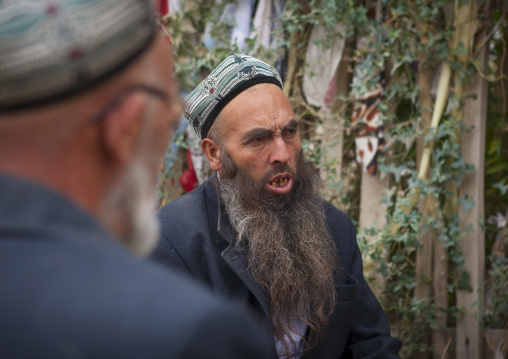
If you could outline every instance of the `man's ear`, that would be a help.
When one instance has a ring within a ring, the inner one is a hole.
[[[101,138],[105,148],[109,155],[121,164],[129,162],[136,150],[136,146],[140,136],[147,100],[146,94],[138,93],[133,93],[126,99],[106,115],[101,124],[101,130],[102,134]]]
[[[201,143],[201,148],[203,152],[209,161],[211,169],[214,171],[217,171],[223,167],[221,159],[221,151],[219,146],[212,140],[208,138],[204,138]]]

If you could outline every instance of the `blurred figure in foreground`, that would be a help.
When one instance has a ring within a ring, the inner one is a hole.
[[[158,224],[153,214],[156,174],[172,128],[177,122],[182,108],[174,80],[169,40],[156,27],[151,1],[127,0],[36,1],[2,0],[0,4],[0,358],[267,358],[264,337],[247,314],[231,303],[224,303],[175,274],[138,258],[150,252],[158,236]]]

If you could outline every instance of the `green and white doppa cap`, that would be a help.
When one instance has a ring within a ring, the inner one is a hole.
[[[232,53],[215,69],[187,96],[184,114],[190,125],[201,139],[206,138],[210,128],[220,111],[235,97],[243,91],[252,86],[262,83],[272,83],[278,86],[282,89],[283,86],[281,78],[276,69],[262,61],[248,55]]]
[[[0,0],[0,111],[23,109],[48,103],[86,90],[112,75],[129,64],[150,45],[155,33],[156,23],[152,0]]]

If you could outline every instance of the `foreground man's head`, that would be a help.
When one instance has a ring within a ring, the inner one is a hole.
[[[0,22],[0,118],[0,170],[42,183],[64,194],[92,213],[124,241],[135,254],[146,254],[151,250],[157,237],[157,224],[153,216],[156,176],[161,155],[165,149],[171,129],[177,122],[181,110],[173,74],[173,68],[169,41],[156,27],[150,2],[132,0],[116,3],[104,1],[64,2],[29,1],[25,2],[3,1]]]

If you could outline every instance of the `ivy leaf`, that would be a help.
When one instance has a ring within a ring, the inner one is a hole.
[[[463,212],[466,213],[475,205],[475,201],[474,201],[471,199],[470,199],[469,195],[466,194],[464,198],[458,198],[457,200],[459,203],[463,208]]]
[[[400,166],[390,165],[379,164],[379,168],[382,174],[382,179],[387,173],[391,173],[394,175],[396,183],[399,183],[400,181],[401,176],[404,171],[408,169],[408,167],[404,165]]]
[[[403,63],[402,61],[399,61],[394,64],[390,73],[390,75],[393,75],[399,68]]]
[[[506,314],[504,313],[508,313],[508,303],[502,303],[496,308],[494,313],[496,316]]]
[[[453,50],[453,55],[467,54],[468,52],[463,42],[461,40],[458,44],[457,48]]]
[[[488,149],[488,155],[491,155],[495,153],[500,153],[502,143],[500,138],[494,138],[494,139],[490,141]]]
[[[507,193],[508,189],[508,184],[504,182],[506,181],[503,178],[503,180],[492,185],[492,187],[496,188],[500,191],[502,195],[505,195]]]
[[[470,284],[470,276],[468,272],[463,272],[461,277],[457,284],[458,285],[458,289],[465,290],[470,291],[468,292],[473,292],[473,289]]]
[[[495,173],[500,172],[508,168],[508,165],[505,163],[497,163],[492,166],[489,166],[488,171],[487,169],[486,174],[491,174]]]

